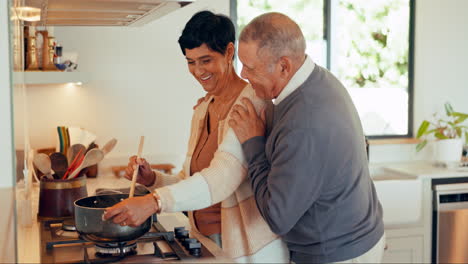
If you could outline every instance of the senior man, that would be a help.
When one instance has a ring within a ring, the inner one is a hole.
[[[273,100],[272,111],[264,111],[258,117],[249,99],[243,99],[243,105],[236,105],[230,117],[229,123],[242,145],[248,164],[248,173],[259,210],[273,232],[281,236],[287,244],[293,261],[297,263],[330,262],[381,263],[385,241],[382,211],[368,168],[363,131],[358,114],[346,89],[328,70],[314,63],[305,53],[305,39],[298,25],[288,17],[279,13],[267,13],[252,20],[242,31],[239,40],[239,58],[243,65],[241,76],[249,81],[259,97]]]

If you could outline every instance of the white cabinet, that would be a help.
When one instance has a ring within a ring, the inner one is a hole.
[[[374,184],[378,197],[383,209],[383,219],[386,227],[390,227],[398,225],[401,226],[405,226],[417,223],[421,223],[422,215],[422,181],[418,179],[408,179],[404,180],[382,180],[378,181],[374,180]]]
[[[387,237],[386,242],[386,247],[382,263],[423,263],[423,236],[409,236],[407,237]]]
[[[383,258],[383,263],[431,263],[431,249],[432,209],[431,204],[432,200],[431,181],[412,176],[404,177],[405,175],[382,168],[379,171],[374,168],[372,176],[377,194],[383,209],[383,217],[386,235],[386,248]]]

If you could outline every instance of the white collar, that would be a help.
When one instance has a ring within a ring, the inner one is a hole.
[[[288,83],[276,98],[272,100],[275,106],[276,105],[277,105],[289,95],[293,92],[301,85],[302,85],[312,72],[314,70],[315,64],[310,57],[306,55],[306,58],[303,64],[297,71]]]

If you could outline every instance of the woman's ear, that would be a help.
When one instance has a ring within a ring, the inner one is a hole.
[[[229,63],[230,62],[233,60],[233,59],[235,48],[233,43],[231,42],[227,45],[226,50],[226,55]]]

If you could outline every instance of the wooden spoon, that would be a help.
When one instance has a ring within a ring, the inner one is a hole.
[[[74,144],[68,148],[67,155],[68,164],[72,165],[71,164],[72,162],[78,153],[79,153],[81,149],[83,154],[84,152],[85,154],[86,148],[83,144]]]
[[[132,180],[129,194],[129,198],[132,198],[134,195],[134,191],[137,177],[139,168],[139,166],[137,166],[137,167],[134,171],[132,176]],[[137,159],[139,159],[141,155],[143,147],[144,141],[144,136],[141,136],[140,141],[139,147],[138,150]]]
[[[54,172],[55,170],[54,178],[59,179],[61,179],[67,170],[68,168],[68,161],[66,156],[60,152],[55,152],[50,155],[51,166],[53,170]]]
[[[104,155],[105,155],[111,151],[112,151],[116,144],[117,144],[117,140],[114,138],[110,140],[103,146],[102,151]]]
[[[94,148],[87,152],[85,156],[84,157],[83,162],[69,175],[67,179],[73,179],[82,169],[96,164],[100,162],[104,157],[104,155],[102,151],[96,148]]]
[[[34,156],[34,158],[33,162],[36,167],[40,171],[49,179],[53,179],[52,174],[54,174],[54,171],[52,170],[51,161],[49,157],[49,156],[44,153],[38,153],[38,154]]]

